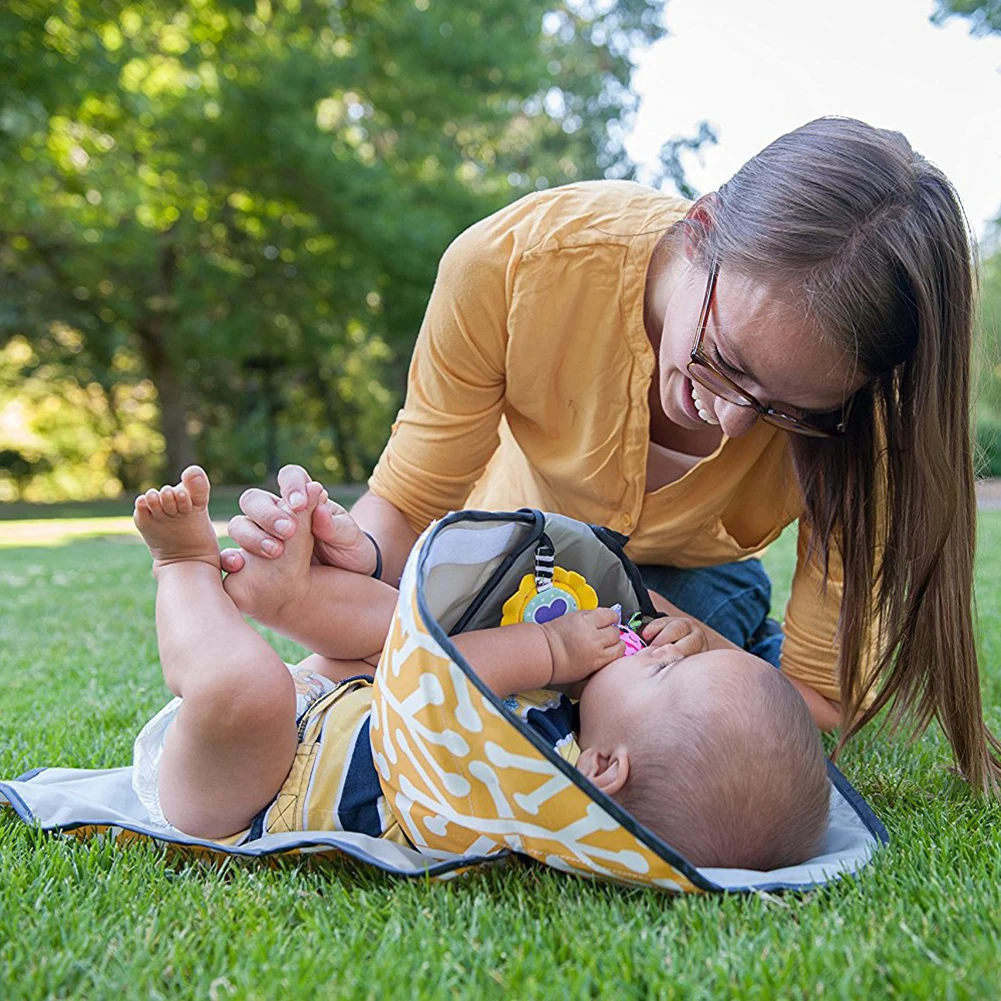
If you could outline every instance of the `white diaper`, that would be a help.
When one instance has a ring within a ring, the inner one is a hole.
[[[158,773],[163,753],[166,734],[173,722],[182,703],[182,698],[175,697],[147,722],[134,741],[132,785],[136,795],[149,814],[151,825],[165,830],[178,831],[166,818],[161,807],[158,790]],[[307,670],[296,670],[294,666],[286,664],[296,683],[296,719],[297,723],[312,704],[325,694],[337,687],[337,683]]]

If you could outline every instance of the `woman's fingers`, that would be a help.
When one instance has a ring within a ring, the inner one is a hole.
[[[301,466],[289,464],[282,467],[278,474],[278,483],[282,498],[286,500],[294,512],[306,507],[307,501],[307,487],[311,479],[306,470]]]
[[[265,531],[253,520],[245,516],[236,516],[230,520],[228,527],[228,535],[239,547],[255,555],[271,558],[280,555],[283,549],[283,545],[280,539],[276,538]],[[292,524],[286,516],[285,520]]]
[[[242,494],[240,500],[240,508],[244,515],[266,533],[277,539],[289,538],[294,534],[295,524],[290,507],[284,500],[267,491],[253,487]]]
[[[337,525],[334,519],[342,515],[349,514],[344,507],[326,497],[317,507],[314,511],[312,521],[313,533],[320,541],[332,543],[336,541]]]

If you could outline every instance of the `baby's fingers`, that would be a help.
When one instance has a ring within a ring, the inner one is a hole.
[[[619,613],[609,608],[599,607],[594,609],[586,611],[580,613],[583,619],[596,628],[601,629],[612,627],[617,627],[619,622]]]
[[[656,665],[671,664],[681,660],[686,656],[677,645],[668,643],[663,645],[651,646],[637,652],[630,659],[630,665],[639,667],[645,664]]]
[[[706,645],[703,635],[699,632],[693,630],[678,639],[671,644],[682,656],[690,656],[702,652],[706,649]]]
[[[658,646],[678,641],[692,632],[692,626],[689,619],[678,617],[669,617],[651,624],[644,632],[643,637],[650,645]],[[656,630],[652,629],[655,626],[660,626]]]

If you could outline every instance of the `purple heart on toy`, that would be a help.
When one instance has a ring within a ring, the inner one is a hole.
[[[567,603],[564,599],[560,598],[551,603],[550,605],[537,608],[534,613],[534,619],[536,623],[541,624],[555,619],[565,614],[568,609]]]

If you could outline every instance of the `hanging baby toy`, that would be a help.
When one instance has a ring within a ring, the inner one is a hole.
[[[517,591],[503,604],[501,626],[522,622],[542,624],[574,611],[598,608],[598,595],[582,575],[555,565],[555,549],[549,537],[543,534],[536,548],[534,574],[524,574]],[[626,657],[647,646],[638,634],[647,622],[641,622],[640,612],[635,614],[628,624],[622,622],[622,605],[616,604],[611,607],[619,614],[619,627],[626,650]]]
[[[503,604],[501,626],[521,622],[542,624],[574,611],[594,609],[598,606],[598,599],[595,591],[580,574],[555,565],[555,550],[548,536],[543,534],[536,548],[535,559],[535,573],[524,574],[517,591]]]

